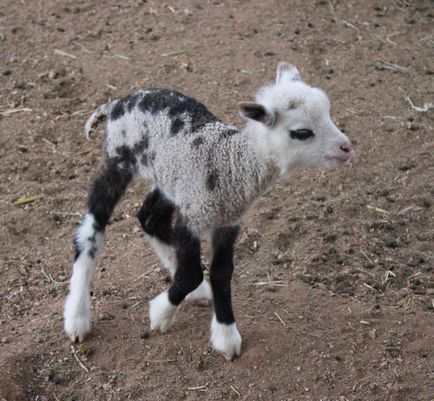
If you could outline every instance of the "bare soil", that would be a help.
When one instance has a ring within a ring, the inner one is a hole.
[[[433,3],[421,0],[215,1],[184,0],[176,2],[140,1],[3,1],[0,10],[0,261],[0,399],[45,401],[114,400],[213,400],[434,401],[434,156],[433,111],[414,110],[406,96],[418,107],[434,100]],[[62,329],[62,309],[73,258],[72,233],[85,207],[87,191],[99,161],[102,135],[94,143],[85,141],[82,126],[96,105],[143,87],[170,87],[197,97],[222,119],[243,124],[237,113],[237,101],[250,100],[257,87],[273,80],[276,64],[284,59],[298,66],[305,81],[325,89],[332,101],[333,117],[354,143],[358,156],[340,171],[328,172],[314,170],[297,173],[261,200],[246,221],[237,246],[236,271],[233,282],[235,310],[243,340],[242,356],[231,363],[211,352],[208,343],[212,309],[185,303],[173,329],[163,336],[149,331],[148,300],[168,286],[166,275],[147,245],[135,216],[147,189],[142,182],[130,189],[112,219],[93,284],[93,329],[84,344],[71,346]],[[29,196],[37,197],[20,205],[16,201]]]

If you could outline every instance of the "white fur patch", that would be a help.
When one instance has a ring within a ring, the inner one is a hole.
[[[228,360],[233,360],[235,357],[240,355],[241,350],[241,346],[242,340],[237,328],[236,323],[229,324],[219,323],[214,315],[212,320],[211,327],[211,342],[213,350],[218,352],[222,354]]]
[[[162,333],[166,332],[172,325],[175,320],[177,310],[177,306],[173,305],[170,301],[168,297],[168,292],[164,291],[156,297],[149,302],[150,308],[150,312],[149,312],[152,330],[158,330]]]
[[[171,246],[166,244],[154,237],[149,235],[145,234],[146,237],[158,257],[163,265],[169,272],[172,278],[174,277],[177,268],[176,261],[176,253],[175,248]]]
[[[97,257],[102,244],[102,233],[96,231],[94,227],[95,221],[94,216],[88,213],[84,218],[76,234],[76,242],[81,252],[74,264],[73,269],[73,274],[70,281],[70,291],[65,303],[64,312],[64,328],[67,334],[72,341],[76,341],[77,339],[81,342],[90,330],[90,300],[89,289],[94,270]],[[93,257],[89,256],[89,252],[93,253]]]
[[[213,297],[212,291],[210,285],[205,277],[202,282],[194,291],[187,295],[188,296],[184,299],[188,301],[201,302],[205,301],[206,302],[212,301]]]

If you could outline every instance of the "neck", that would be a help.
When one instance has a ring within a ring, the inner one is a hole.
[[[267,171],[268,171],[267,176],[274,176],[278,177],[286,174],[287,166],[282,163],[283,158],[281,154],[282,147],[278,142],[274,143],[272,138],[270,138],[270,133],[260,124],[248,122],[243,129],[250,141],[251,147],[257,158],[264,166]]]
[[[252,153],[255,156],[257,164],[257,175],[258,185],[261,189],[261,194],[269,190],[278,178],[283,174],[285,170],[284,166],[278,164],[280,159],[278,153],[272,148],[270,148],[270,141],[266,137],[267,133],[255,124],[251,123],[247,123],[245,127],[242,130],[246,135],[248,139],[248,143]]]

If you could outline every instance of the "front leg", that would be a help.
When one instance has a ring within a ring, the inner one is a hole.
[[[213,234],[212,245],[214,254],[210,272],[210,277],[214,300],[215,314],[213,317],[211,325],[211,343],[214,350],[223,354],[227,360],[231,360],[240,355],[241,347],[241,338],[236,325],[231,302],[231,279],[234,268],[233,257],[234,244],[239,231],[239,227],[235,226],[216,229]]]

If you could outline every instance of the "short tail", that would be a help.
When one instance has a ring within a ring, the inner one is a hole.
[[[107,103],[102,105],[97,108],[87,121],[85,125],[85,130],[84,128],[86,138],[89,140],[92,134],[99,124],[101,122],[106,118],[111,111],[116,101],[112,101],[114,102]]]

